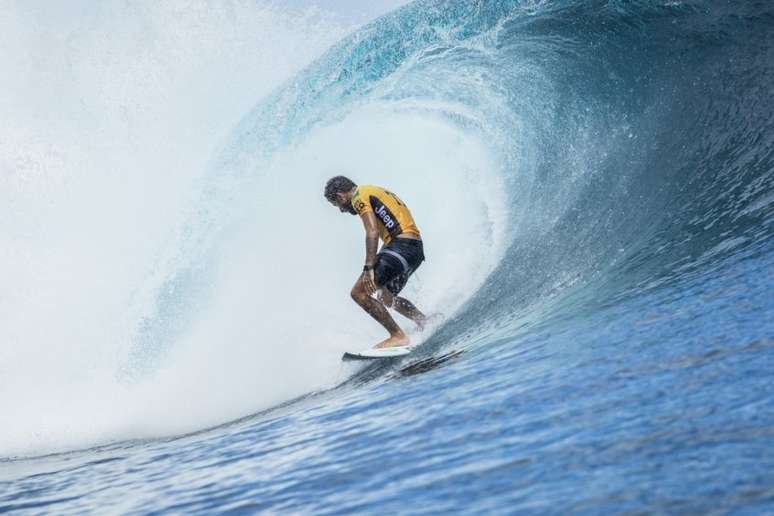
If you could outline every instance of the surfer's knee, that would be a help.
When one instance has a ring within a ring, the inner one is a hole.
[[[365,301],[368,296],[360,282],[358,282],[352,289],[350,293],[352,299],[358,304],[362,305]]]

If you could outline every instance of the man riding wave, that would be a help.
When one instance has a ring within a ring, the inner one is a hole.
[[[366,253],[363,271],[350,292],[353,300],[384,327],[391,336],[378,344],[376,348],[409,346],[409,338],[386,309],[391,307],[404,316],[415,322],[421,330],[428,318],[408,300],[398,296],[412,274],[424,262],[423,244],[419,230],[409,210],[402,200],[393,193],[381,187],[372,185],[358,185],[344,176],[337,176],[330,179],[325,186],[325,198],[342,212],[360,216],[366,233]],[[377,254],[379,238],[384,243]],[[372,297],[376,292],[377,298]]]

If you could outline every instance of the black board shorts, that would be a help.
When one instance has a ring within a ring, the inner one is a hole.
[[[374,270],[375,283],[379,288],[383,287],[396,296],[405,286],[409,278],[425,259],[422,241],[417,239],[399,238],[394,238],[391,242],[382,248],[377,255]]]

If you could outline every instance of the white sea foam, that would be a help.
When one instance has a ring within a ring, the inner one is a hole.
[[[486,278],[503,252],[506,213],[497,159],[477,138],[433,115],[402,113],[386,104],[365,103],[334,125],[315,130],[297,146],[280,152],[232,205],[207,272],[208,288],[196,293],[162,292],[180,264],[171,246],[196,216],[200,180],[212,155],[241,116],[262,97],[346,33],[344,26],[319,14],[293,14],[238,1],[191,9],[172,4],[91,7],[88,3],[61,13],[18,7],[3,11],[0,53],[7,82],[0,94],[0,114],[6,123],[0,129],[0,271],[4,293],[0,298],[0,411],[5,419],[0,435],[0,456],[47,453],[110,441],[187,432],[228,421],[335,382],[340,372],[339,353],[349,347],[365,347],[385,335],[347,296],[363,260],[363,235],[358,218],[341,215],[321,198],[326,178],[339,173],[394,189],[409,204],[425,236],[427,260],[405,292],[426,311],[455,312]],[[161,351],[137,346],[142,326],[163,296],[200,296],[181,303],[199,307]],[[154,355],[142,372],[131,371],[135,358]]]
[[[117,372],[137,330],[131,302],[155,267],[168,239],[192,210],[192,189],[219,141],[256,101],[346,33],[346,28],[318,13],[286,13],[250,2],[107,4],[71,3],[66,10],[46,9],[24,4],[8,5],[0,13],[0,61],[4,78],[0,98],[0,200],[3,206],[0,221],[0,408],[5,423],[0,433],[0,455],[44,452],[117,438],[151,435],[166,429],[183,429],[176,416],[197,400],[170,397],[151,383],[130,385],[119,382]],[[154,405],[165,417],[152,422]]]

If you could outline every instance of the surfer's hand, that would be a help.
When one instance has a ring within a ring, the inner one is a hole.
[[[373,269],[368,271],[364,271],[362,275],[362,281],[366,291],[368,295],[372,295],[376,292],[376,288],[374,278],[374,273]]]

